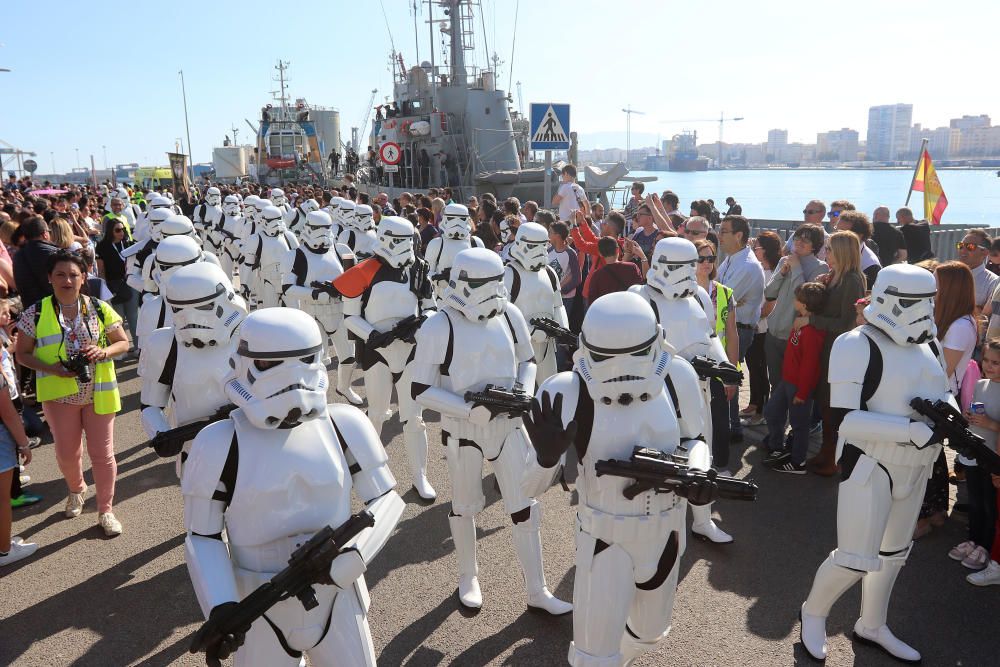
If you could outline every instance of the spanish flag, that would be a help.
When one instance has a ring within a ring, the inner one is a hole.
[[[926,146],[921,153],[911,186],[911,191],[920,191],[924,193],[924,218],[934,225],[940,224],[944,212],[947,206],[948,202]]]

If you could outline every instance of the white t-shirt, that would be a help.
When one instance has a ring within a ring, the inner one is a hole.
[[[952,323],[941,342],[944,348],[962,352],[962,356],[954,371],[949,378],[949,385],[954,396],[959,396],[960,384],[977,342],[977,328],[970,316],[965,316]]]
[[[572,259],[570,253],[566,250],[560,252],[550,247],[548,254],[548,264],[555,272],[561,284],[562,279],[572,271],[569,263]],[[567,299],[575,297],[576,289],[571,292],[562,294],[563,298]]]
[[[557,193],[561,198],[559,205],[559,221],[572,221],[574,212],[581,208],[577,200],[586,198],[585,190],[577,183],[573,182],[568,182],[560,184]]]

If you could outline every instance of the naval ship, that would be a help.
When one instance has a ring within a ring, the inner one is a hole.
[[[367,146],[358,150],[361,165],[356,174],[359,189],[370,194],[385,192],[392,198],[404,192],[437,187],[452,187],[455,201],[464,202],[471,196],[491,191],[500,201],[514,195],[522,201],[533,200],[543,205],[544,178],[551,178],[553,194],[558,189],[558,168],[547,176],[543,167],[529,166],[529,121],[511,107],[512,97],[496,87],[496,67],[480,68],[466,62],[466,54],[474,51],[475,26],[474,9],[480,5],[474,0],[425,0],[432,32],[439,29],[448,51],[447,63],[441,66],[432,61],[406,67],[401,53],[392,53],[393,87],[391,102],[376,107]],[[628,171],[622,162],[604,170],[588,166],[580,172],[582,184],[591,200],[607,200],[607,194]],[[444,17],[434,18],[435,6]],[[571,161],[575,151],[570,147]]]

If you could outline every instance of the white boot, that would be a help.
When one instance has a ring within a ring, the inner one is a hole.
[[[473,516],[449,516],[449,523],[457,557],[459,573],[459,600],[463,606],[474,609],[479,609],[482,605],[482,596],[478,580],[478,566],[476,560],[476,531],[475,520]]]
[[[725,544],[733,542],[733,537],[724,531],[716,525],[712,518],[712,503],[704,505],[689,505],[693,519],[692,532],[706,538],[714,543],[721,544]]]
[[[426,500],[435,500],[436,492],[429,481],[426,474],[427,452],[428,447],[426,431],[423,427],[409,430],[409,422],[404,424],[403,435],[413,485],[420,497]]]
[[[653,641],[642,641],[632,636],[627,627],[621,643],[622,667],[630,667],[634,662],[639,657],[654,650],[659,642],[665,638],[669,632],[669,628],[659,637]]]
[[[528,598],[527,605],[530,610],[540,610],[554,616],[563,615],[572,612],[572,605],[553,596],[547,588],[545,579],[540,534],[540,505],[535,501],[531,506],[529,520],[513,525],[513,538],[515,549],[525,581]]]
[[[862,583],[862,613],[854,628],[854,638],[864,643],[876,645],[898,660],[915,663],[921,660],[920,653],[894,636],[886,624],[888,605],[894,583],[905,562],[905,555],[892,557],[883,557],[881,571],[867,573]]]
[[[827,655],[826,619],[833,604],[852,586],[860,579],[865,576],[864,572],[850,569],[834,564],[832,552],[818,569],[810,592],[800,611],[801,625],[800,638],[808,653],[817,660],[825,660]]]
[[[336,392],[347,400],[351,404],[357,406],[362,405],[362,399],[351,387],[351,379],[355,367],[355,363],[338,363],[337,376],[337,385]]]

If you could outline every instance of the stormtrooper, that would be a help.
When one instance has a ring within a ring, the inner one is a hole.
[[[314,584],[316,606],[307,610],[296,596],[277,602],[242,635],[206,645],[208,659],[225,658],[236,645],[235,665],[271,667],[297,666],[305,653],[313,665],[376,666],[367,613],[370,600],[363,573],[391,535],[406,505],[396,492],[385,451],[368,419],[354,406],[326,403],[327,373],[321,361],[322,335],[312,316],[289,308],[271,308],[253,312],[239,326],[224,391],[236,407],[228,418],[202,429],[193,443],[181,483],[185,504],[185,555],[196,596],[209,624],[285,567],[296,548],[326,526],[336,529],[351,517],[352,490],[374,518],[374,526],[365,529],[334,558],[329,571],[331,584]]]
[[[342,230],[339,235],[338,242],[346,245],[352,250],[358,260],[366,259],[372,256],[375,248],[378,243],[378,238],[374,230],[374,225],[372,221],[373,212],[370,206],[362,204],[342,207],[343,215]]]
[[[233,276],[235,268],[241,265],[241,249],[245,219],[240,209],[240,204],[235,195],[228,195],[225,199],[222,207],[223,217],[212,233],[212,246],[218,249],[216,253],[224,272],[229,276]],[[250,211],[251,203],[247,203],[247,211]],[[250,197],[246,202],[250,202]]]
[[[511,225],[512,221],[510,217],[504,217],[499,224],[501,248],[499,254],[506,265],[511,259],[511,253],[512,247],[516,239],[516,235],[519,227]]]
[[[414,487],[422,498],[432,501],[437,495],[426,476],[427,436],[421,408],[411,394],[415,338],[420,316],[432,311],[435,305],[427,275],[426,262],[416,258],[413,251],[413,225],[403,217],[387,216],[380,219],[375,256],[360,263],[333,284],[344,297],[345,326],[360,342],[358,347],[368,401],[368,415],[379,435],[389,414],[392,390],[395,385],[407,456]]]
[[[638,294],[651,306],[658,322],[663,328],[666,339],[679,356],[689,361],[696,355],[705,356],[717,362],[729,362],[725,350],[717,337],[697,296],[698,287],[696,276],[698,252],[694,245],[686,239],[676,237],[659,240],[654,247],[646,284],[633,286],[629,291]],[[733,542],[733,537],[717,526],[712,518],[712,504],[704,504],[690,507],[693,518],[692,532],[716,543],[722,544]],[[711,414],[712,393],[727,406],[721,416],[728,421],[728,404],[721,381],[713,379],[708,381],[700,381],[704,402],[703,410]],[[706,419],[706,436],[711,443],[712,433],[712,419]]]
[[[333,239],[338,239],[342,228],[341,222],[342,220],[342,206],[345,200],[338,196],[332,196],[329,204],[321,209],[329,214],[333,223],[332,231]]]
[[[893,585],[910,552],[914,529],[932,467],[942,447],[933,430],[910,408],[911,399],[945,400],[954,405],[935,339],[934,300],[937,288],[933,274],[919,268],[899,263],[880,270],[872,289],[871,302],[863,311],[868,323],[838,337],[832,348],[829,375],[832,408],[844,415],[839,431],[838,457],[842,472],[837,511],[838,546],[818,568],[810,593],[801,608],[801,641],[811,656],[822,661],[827,654],[825,621],[833,604],[858,581],[862,582],[861,616],[854,626],[854,639],[876,646],[903,662],[920,662],[920,653],[893,635],[887,625],[887,611]]]
[[[157,247],[156,252],[149,258],[152,260],[151,277],[139,311],[136,326],[136,334],[138,338],[143,339],[157,329],[163,327],[168,327],[172,325],[171,311],[167,306],[161,293],[161,289],[170,275],[181,267],[200,262],[219,266],[214,256],[201,250],[196,241],[187,235],[177,235],[165,238]]]
[[[196,239],[197,235],[190,219],[181,215],[172,215],[154,228],[153,233],[146,248],[152,251],[145,256],[139,265],[139,258],[142,253],[136,256],[137,270],[127,277],[127,283],[141,293],[143,300],[147,295],[157,293],[157,284],[152,275],[154,269],[156,251],[165,239],[176,236],[185,236],[191,238],[199,248],[201,254],[201,249]],[[210,256],[215,259],[214,255]]]
[[[280,209],[275,206],[265,206],[261,212],[261,223],[257,232],[246,239],[243,245],[243,261],[240,272],[240,280],[245,289],[249,286],[256,299],[257,307],[264,308],[279,306],[282,293],[282,273],[281,268],[288,254],[299,246],[293,234],[285,229]]]
[[[483,602],[478,580],[475,515],[485,507],[482,485],[483,459],[490,461],[499,485],[505,509],[513,521],[513,541],[526,586],[528,607],[558,615],[571,612],[573,606],[554,597],[546,587],[540,539],[541,506],[533,496],[522,491],[521,480],[526,468],[530,446],[521,424],[521,411],[493,411],[481,401],[466,401],[467,392],[481,393],[491,384],[520,397],[534,386],[536,371],[528,326],[518,308],[508,303],[503,281],[503,265],[497,253],[481,248],[471,248],[455,255],[449,285],[440,310],[425,321],[419,329],[413,375],[412,394],[423,407],[440,412],[453,493],[449,522],[459,564],[459,600],[465,607],[480,608]]]
[[[142,423],[147,436],[152,439],[157,433],[210,417],[220,408],[231,402],[225,394],[223,380],[232,351],[230,343],[235,330],[247,315],[246,303],[236,294],[229,280],[218,266],[203,261],[170,270],[171,274],[163,286],[163,296],[170,309],[172,324],[155,330],[145,338],[138,372],[142,379],[141,402]],[[179,477],[181,464],[190,448],[189,443],[177,461]]]
[[[142,268],[147,258],[152,255],[162,237],[158,229],[163,222],[174,215],[170,209],[165,207],[160,207],[149,211],[146,220],[146,234],[144,239],[138,240],[132,245],[122,251],[121,255],[126,262],[126,281],[132,288],[141,293],[144,288],[144,281],[142,277]]]
[[[345,267],[350,268],[354,262],[354,256],[346,246],[338,244],[333,248],[332,221],[326,211],[311,211],[302,227],[301,246],[287,254],[282,265],[283,294],[286,305],[293,307],[297,304],[300,309],[312,315],[324,333],[324,362],[329,358],[329,346],[331,342],[338,361],[338,379],[336,391],[353,405],[360,405],[363,400],[351,389],[351,379],[355,366],[354,348],[343,322],[343,301],[341,297],[313,286],[317,283],[329,283],[343,274]]]
[[[137,217],[136,225],[133,229],[133,238],[138,242],[147,241],[151,235],[151,226],[154,225],[157,219],[161,222],[174,213],[171,200],[164,196],[152,193],[147,196],[147,210]],[[153,215],[158,210],[165,212],[157,218]]]
[[[308,213],[319,210],[319,203],[314,199],[306,199],[295,207],[284,214],[284,221],[287,229],[293,233],[297,238],[302,234],[302,228],[305,224]]]
[[[216,236],[215,228],[222,222],[223,216],[221,191],[215,186],[207,188],[204,202],[196,207],[193,216],[193,223],[204,248],[218,255],[220,250],[214,243]]]
[[[573,445],[579,460],[576,569],[574,595],[574,631],[568,659],[576,667],[620,667],[651,651],[669,633],[681,558],[685,550],[685,510],[688,500],[702,502],[710,488],[696,485],[684,496],[647,490],[629,500],[623,493],[633,480],[608,475],[597,476],[597,461],[628,460],[637,445],[672,456],[686,450],[686,470],[707,472],[712,461],[709,448],[702,438],[704,410],[699,392],[686,390],[699,382],[691,365],[671,351],[649,305],[636,294],[618,292],[596,299],[585,316],[573,370],[550,377],[540,388],[530,417],[524,420],[535,449],[521,483],[525,494],[539,494],[549,486],[563,454]]]
[[[283,190],[279,188],[272,188],[269,193],[269,199],[272,205],[280,209],[283,215],[292,209]]]
[[[430,275],[435,287],[435,293],[438,299],[442,299],[445,291],[448,290],[450,269],[457,254],[463,250],[475,247],[482,248],[483,244],[479,238],[471,236],[471,225],[467,207],[459,204],[450,204],[444,208],[442,222],[440,226],[440,235],[428,242],[424,255],[429,264]]]
[[[519,228],[510,251],[511,258],[504,271],[504,285],[509,295],[510,302],[517,306],[529,324],[533,318],[550,318],[564,328],[568,328],[568,320],[563,303],[559,283],[559,279],[547,263],[548,232],[542,225],[535,223],[524,223]],[[532,328],[531,341],[537,366],[536,381],[539,385],[557,372],[556,361],[556,341],[537,328]]]

